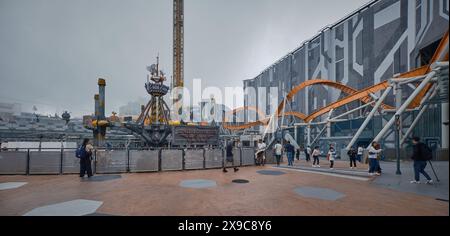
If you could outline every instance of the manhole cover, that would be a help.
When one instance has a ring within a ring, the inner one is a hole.
[[[234,183],[242,184],[249,183],[249,181],[244,179],[236,179],[231,181]]]
[[[205,188],[216,187],[217,185],[215,181],[209,180],[200,179],[196,179],[194,180],[185,180],[180,183],[180,186],[186,188],[191,188],[200,189]]]
[[[103,175],[101,176],[94,176],[90,178],[84,178],[83,181],[94,182],[100,182],[113,180],[122,178],[121,177],[121,175]]]
[[[261,170],[256,172],[263,175],[275,175],[273,176],[283,175],[286,173],[281,171],[264,170]]]

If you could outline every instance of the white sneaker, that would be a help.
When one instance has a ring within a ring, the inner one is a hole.
[[[371,173],[368,173],[369,176],[373,176],[375,174]]]
[[[428,180],[426,183],[426,184],[433,185],[434,184],[433,180]]]
[[[420,184],[420,181],[417,181],[413,180],[409,182],[412,184]]]
[[[330,170],[334,170],[334,168],[330,168]]]
[[[319,168],[320,168],[320,165],[315,166]]]

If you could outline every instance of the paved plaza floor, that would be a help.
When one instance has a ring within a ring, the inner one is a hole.
[[[425,185],[410,185],[409,181],[412,177],[409,162],[403,163],[404,176],[395,176],[395,163],[383,163],[384,175],[376,178],[369,177],[366,172],[367,166],[361,165],[358,170],[349,170],[347,162],[337,161],[335,170],[329,170],[324,160],[321,169],[314,169],[302,161],[297,161],[294,167],[266,165],[265,167],[242,167],[236,174],[231,168],[227,174],[218,169],[206,170],[110,175],[102,175],[91,181],[85,180],[81,181],[76,175],[46,176],[0,176],[0,183],[7,187],[0,190],[0,215],[94,215],[141,216],[145,215],[156,216],[204,216],[208,215],[227,216],[355,216],[422,216],[449,215],[448,190],[448,162],[436,163],[435,166],[440,174],[441,182],[433,186]]]

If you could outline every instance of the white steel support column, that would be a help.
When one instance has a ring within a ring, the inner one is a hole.
[[[357,140],[369,123],[383,102],[386,98],[389,93],[392,89],[391,85],[390,87],[386,88],[386,89],[374,106],[372,110],[366,118],[365,120],[352,139],[349,143],[346,148],[348,150],[355,144]]]
[[[331,121],[330,121],[333,111],[333,109],[331,109],[327,118],[326,128],[327,134],[327,138],[330,138],[331,136]]]
[[[306,127],[307,133],[307,145],[310,146],[311,144],[311,123],[310,121]]]
[[[327,122],[326,126],[327,128],[327,138],[330,138],[331,136],[331,122]]]
[[[395,115],[399,115],[402,114],[415,98],[425,87],[431,80],[433,78],[437,75],[435,70],[432,70],[417,88],[408,98],[397,111],[395,114],[388,122],[374,139],[373,141],[379,142],[381,138],[383,138],[386,133],[390,130],[395,121]]]
[[[431,92],[427,93],[427,94],[422,101],[422,106],[418,114],[415,118],[413,122],[406,132],[402,139],[401,140],[400,145],[403,145],[408,138],[423,115],[428,109],[429,108],[429,104],[426,104],[428,100],[433,98],[437,94],[439,87],[437,86],[435,86]]]

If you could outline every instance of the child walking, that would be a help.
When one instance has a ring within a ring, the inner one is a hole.
[[[335,169],[332,167],[334,167],[334,163],[336,155],[335,149],[332,147],[330,147],[327,155],[330,162],[330,170],[331,170]]]

